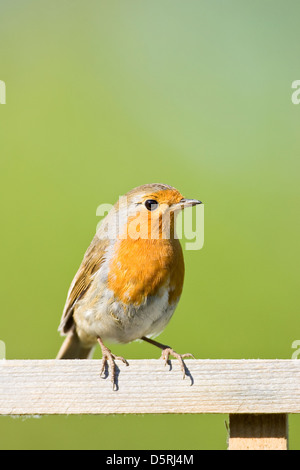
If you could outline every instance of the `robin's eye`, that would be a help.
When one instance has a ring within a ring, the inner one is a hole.
[[[146,200],[144,204],[147,209],[147,210],[151,211],[155,210],[158,206],[158,202],[156,200],[148,199],[150,200]]]

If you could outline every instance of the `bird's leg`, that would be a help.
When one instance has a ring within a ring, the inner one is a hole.
[[[115,379],[115,360],[119,360],[126,364],[127,366],[129,365],[125,358],[113,354],[110,349],[105,346],[101,338],[99,337],[98,336],[97,340],[101,348],[102,354],[102,367],[101,369],[100,376],[102,375],[105,369],[106,364],[109,363],[111,376],[111,381],[113,385],[113,389],[115,390],[117,389],[117,385]]]
[[[160,343],[144,336],[141,339],[155,346],[159,347],[162,351],[161,357],[165,362],[166,366],[169,362],[169,356],[171,355],[177,359],[178,359],[183,373],[183,380],[185,377],[185,365],[183,359],[184,358],[191,357],[195,359],[195,358],[192,354],[188,353],[184,354],[179,354],[176,352],[170,347],[166,345]]]

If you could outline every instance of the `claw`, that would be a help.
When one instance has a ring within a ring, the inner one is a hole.
[[[186,374],[185,369],[185,365],[183,359],[184,358],[191,357],[195,359],[195,358],[191,353],[179,354],[175,352],[172,348],[168,347],[164,349],[163,349],[161,357],[165,362],[165,364],[166,366],[169,362],[169,356],[171,355],[177,359],[178,359],[180,364],[181,370],[183,373],[183,379],[184,379]]]
[[[129,366],[129,364],[125,358],[121,356],[117,356],[112,353],[110,349],[105,346],[100,338],[98,338],[98,341],[100,345],[102,352],[102,364],[100,374],[101,377],[103,373],[107,364],[109,364],[111,377],[111,381],[113,386],[113,390],[117,390],[118,388],[116,380],[115,368],[116,366],[115,361],[118,360],[122,361],[127,366]]]

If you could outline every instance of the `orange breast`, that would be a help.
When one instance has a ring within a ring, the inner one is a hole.
[[[117,298],[126,304],[131,303],[136,306],[144,302],[148,296],[159,295],[164,295],[164,288],[168,288],[169,292],[169,303],[173,303],[177,301],[182,291],[184,276],[184,263],[182,251],[180,243],[178,239],[164,240],[139,239],[135,240],[128,238],[117,242],[115,254],[111,262],[108,277],[108,286],[114,293]]]

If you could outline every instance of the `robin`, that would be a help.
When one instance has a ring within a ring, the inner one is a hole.
[[[62,335],[67,335],[58,354],[57,359],[89,359],[98,341],[102,351],[102,365],[100,376],[104,371],[106,366],[110,365],[111,379],[115,389],[115,361],[119,360],[128,365],[125,358],[114,355],[103,342],[128,343],[135,340],[143,340],[162,349],[162,357],[167,365],[170,355],[179,360],[184,378],[185,370],[183,358],[194,357],[190,354],[179,354],[170,347],[152,339],[163,331],[171,318],[181,296],[184,278],[184,261],[181,245],[176,235],[174,226],[176,214],[185,208],[200,204],[198,200],[186,199],[173,187],[162,184],[147,184],[133,189],[120,199],[103,220],[83,259],[82,263],[70,287],[59,328]]]

